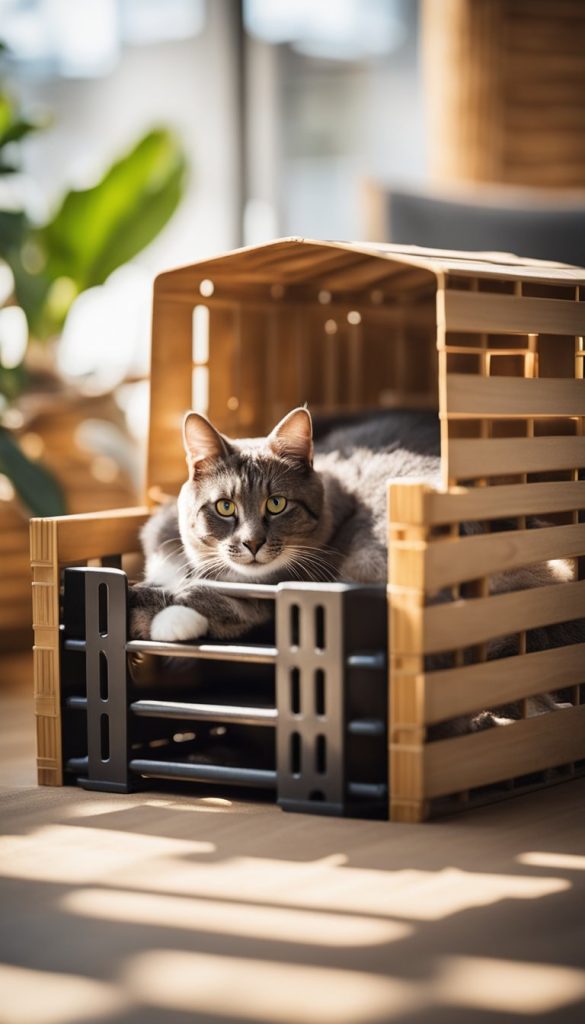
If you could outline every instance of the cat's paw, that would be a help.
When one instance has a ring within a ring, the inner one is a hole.
[[[470,731],[473,732],[483,731],[491,728],[513,724],[515,720],[514,718],[497,715],[491,711],[483,711],[470,720]]]
[[[163,642],[176,642],[197,639],[208,632],[209,626],[207,618],[192,608],[181,605],[170,605],[159,612],[153,617],[150,628],[150,636],[152,640]]]
[[[131,639],[140,640],[146,640],[150,639],[150,630],[152,619],[152,615],[148,610],[141,608],[130,608],[129,631]]]

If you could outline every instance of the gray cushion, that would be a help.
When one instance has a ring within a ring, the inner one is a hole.
[[[585,266],[585,204],[550,206],[523,204],[504,206],[455,200],[393,190],[384,194],[385,226],[385,237],[396,244],[414,244],[428,247],[477,251],[492,251],[511,252],[521,256],[559,261],[581,266]]]

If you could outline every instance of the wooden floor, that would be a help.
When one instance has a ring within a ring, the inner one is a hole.
[[[284,814],[269,803],[166,790],[117,797],[71,789],[37,789],[34,784],[31,703],[21,685],[0,700],[2,738],[0,872],[0,1021],[4,1024],[88,1024],[101,1021],[140,1024],[243,1021],[281,1024],[374,1024],[391,1020],[418,1024],[484,1024],[495,1022],[583,1023],[585,1017],[585,780],[575,781],[434,824],[411,826]],[[3,664],[2,683],[16,678]]]

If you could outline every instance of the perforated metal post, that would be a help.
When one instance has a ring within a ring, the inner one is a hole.
[[[339,684],[343,676],[342,608],[344,588],[338,585],[322,586],[318,590],[311,584],[280,585],[276,601],[276,645],[279,653],[276,685],[278,714],[277,751],[278,803],[287,810],[307,810],[314,813],[342,814],[344,799],[344,716]]]
[[[278,710],[277,747],[278,803],[286,810],[317,814],[384,814],[387,803],[385,739],[387,698],[385,588],[340,584],[280,584],[277,597],[277,706]],[[365,737],[373,756],[373,765],[355,779],[349,776],[357,768],[353,744]]]
[[[129,791],[128,758],[128,706],[126,646],[127,634],[127,578],[125,573],[117,569],[101,568],[74,568],[66,570],[66,574],[83,574],[85,611],[85,652],[86,668],[88,775],[79,782],[85,788],[106,791]]]

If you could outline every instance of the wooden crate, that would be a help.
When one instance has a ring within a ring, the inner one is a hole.
[[[451,253],[401,247],[316,242],[293,238],[239,251],[160,275],[155,281],[147,490],[143,509],[32,522],[32,542],[35,650],[40,782],[61,784],[59,664],[59,578],[62,567],[101,558],[104,564],[138,547],[137,532],[155,502],[178,491],[185,474],[180,428],[185,409],[196,408],[234,437],[265,433],[287,409],[306,401],[315,412],[338,413],[384,406],[437,408],[441,420],[442,490],[411,481],[391,485],[389,506],[390,722],[390,805],[393,820],[422,820],[444,798],[455,797],[460,804],[494,784],[553,780],[580,769],[585,755],[585,715],[582,701],[585,666],[583,644],[526,654],[526,634],[534,628],[585,617],[585,478],[585,344],[585,270],[498,254]],[[573,707],[477,734],[437,740],[430,729],[436,724],[479,709],[561,688],[571,689]],[[489,597],[490,575],[555,558],[571,558],[575,576],[570,582]],[[504,632],[518,633],[518,654],[485,665],[488,641]],[[490,523],[489,533],[460,538],[460,522]],[[449,653],[452,668],[429,669],[428,655]],[[434,605],[435,594],[449,587],[454,600]],[[534,516],[548,523],[532,530]]]

